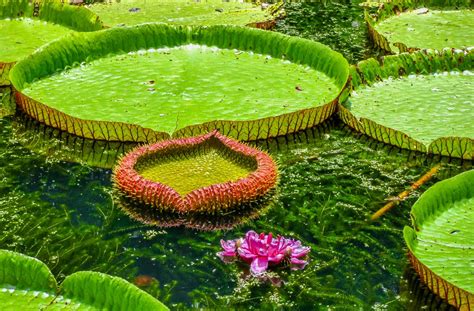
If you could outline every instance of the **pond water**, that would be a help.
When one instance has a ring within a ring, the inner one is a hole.
[[[335,120],[331,120],[312,130],[256,144],[271,154],[280,164],[279,192],[274,204],[257,219],[249,221],[232,230],[208,232],[186,229],[148,226],[131,219],[119,207],[114,197],[110,167],[118,154],[130,149],[130,145],[88,141],[46,128],[20,116],[12,116],[0,109],[0,141],[0,247],[34,256],[45,262],[59,280],[78,270],[94,270],[117,275],[137,284],[174,309],[232,307],[250,309],[274,308],[310,310],[325,309],[360,309],[391,310],[428,308],[449,309],[444,303],[431,295],[419,282],[408,267],[402,235],[403,226],[410,224],[409,209],[420,193],[436,182],[472,168],[472,163],[438,158],[383,145],[353,133]],[[247,230],[264,231],[300,239],[303,244],[311,247],[310,264],[300,272],[274,271],[282,281],[249,280],[243,267],[225,264],[215,255],[220,249],[219,240],[241,237]],[[349,36],[344,40],[357,40],[355,51],[343,46],[341,51],[353,61],[365,55],[364,30],[357,27],[362,13],[355,5],[345,1],[328,7],[321,16],[332,14],[349,25],[341,33],[351,33],[352,28],[357,30],[355,37]],[[443,163],[440,172],[411,196],[377,221],[368,221],[372,214],[440,161]],[[295,16],[309,16],[301,22],[308,25],[307,35],[320,36],[312,29],[311,19],[323,20],[316,13],[319,4],[292,4]],[[82,164],[63,161],[84,159]],[[89,162],[106,168],[91,167]],[[292,26],[294,32],[304,32]],[[284,23],[291,24],[291,18]]]
[[[440,160],[383,146],[368,139],[355,136],[336,121],[327,122],[317,129],[258,144],[272,154],[280,164],[281,175],[278,199],[261,217],[228,231],[205,232],[180,228],[160,228],[144,225],[131,219],[118,208],[113,198],[111,170],[60,161],[44,153],[54,154],[61,145],[62,152],[81,153],[80,144],[68,145],[58,139],[54,131],[11,115],[0,120],[0,212],[1,248],[19,251],[43,260],[59,278],[80,270],[95,270],[118,275],[132,282],[139,276],[148,281],[145,289],[170,306],[185,308],[190,306],[215,307],[225,304],[244,307],[281,306],[311,307],[315,305],[366,308],[376,305],[406,306],[411,298],[404,289],[406,285],[403,277],[407,264],[401,230],[409,221],[409,208],[419,194],[415,194],[377,222],[369,222],[367,218],[390,198],[403,190]],[[223,264],[215,254],[220,250],[219,240],[239,237],[249,229],[294,237],[311,247],[311,262],[305,270],[292,273],[278,271],[283,283],[279,288],[266,282],[245,279],[242,268]],[[471,164],[454,161],[445,163],[436,178],[423,186],[422,191],[435,182],[470,168]],[[45,139],[53,149],[43,148],[42,155],[23,146],[44,146]]]

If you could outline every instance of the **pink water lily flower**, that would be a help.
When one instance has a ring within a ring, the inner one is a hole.
[[[307,264],[306,256],[310,251],[310,247],[303,247],[300,241],[286,238],[281,236],[273,237],[271,233],[267,235],[263,233],[259,234],[254,231],[248,231],[245,237],[240,239],[227,241],[221,240],[221,244],[223,251],[217,254],[223,261],[227,262],[239,259],[250,264],[250,269],[253,275],[257,275],[266,271],[269,265],[277,265],[283,262],[288,264],[292,270],[296,270],[303,269]]]

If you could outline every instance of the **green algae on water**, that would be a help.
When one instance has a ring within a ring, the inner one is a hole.
[[[59,37],[67,34],[73,31],[65,27],[40,20],[35,20],[27,18],[23,18],[19,19],[8,19],[0,20],[0,62],[14,62],[30,54],[39,47]]]
[[[400,42],[410,47],[441,49],[446,47],[455,48],[465,48],[474,46],[474,11],[470,10],[448,11],[430,11],[425,14],[419,14],[415,11],[403,13],[398,16],[396,15],[382,21],[375,26],[378,32],[385,36],[389,42]]]
[[[396,79],[388,79],[368,87],[362,88],[352,93],[350,110],[358,117],[368,118],[384,126],[402,131],[411,137],[425,144],[429,144],[434,140],[441,137],[457,136],[462,137],[474,138],[474,127],[472,123],[474,116],[474,74],[468,70],[462,73],[456,72],[427,75],[413,75]]]
[[[34,82],[23,90],[25,94],[51,107],[70,115],[83,119],[132,123],[156,130],[170,133],[185,126],[217,120],[250,120],[275,116],[325,104],[337,96],[338,90],[333,79],[307,66],[299,65],[287,61],[249,52],[213,48],[197,45],[188,45],[176,48],[141,51],[102,58]],[[64,89],[69,93],[66,99],[64,96]]]

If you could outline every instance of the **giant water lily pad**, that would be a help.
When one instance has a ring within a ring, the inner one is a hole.
[[[474,253],[474,169],[438,183],[425,192],[415,204],[412,209],[411,215],[414,229],[405,226],[404,236],[409,249],[410,260],[421,279],[433,291],[461,310],[471,310],[474,306],[474,267],[473,263]]]
[[[373,59],[361,62],[352,69],[354,90],[345,105],[340,107],[340,117],[353,128],[378,140],[406,149],[468,159],[472,159],[474,134],[472,123],[474,116],[474,96],[472,90],[474,86],[473,57],[474,51],[459,51],[447,50],[439,52],[425,50],[410,54],[401,54],[397,56],[387,56],[379,63]]]
[[[46,124],[86,138],[128,141],[154,141],[172,136],[190,136],[218,129],[226,135],[243,140],[252,140],[277,136],[311,127],[320,123],[331,115],[335,108],[337,98],[348,78],[348,63],[341,55],[318,43],[274,33],[249,28],[226,26],[198,27],[178,27],[159,24],[145,24],[136,26],[115,28],[97,33],[77,34],[50,44],[16,65],[11,75],[15,88],[21,92],[17,97],[20,108],[34,118]],[[64,96],[64,89],[68,89],[68,97]]]
[[[269,155],[264,152],[228,138],[217,132],[212,132],[205,135],[195,137],[170,140],[140,147],[125,155],[114,170],[114,179],[117,189],[126,196],[136,201],[141,202],[144,206],[162,211],[187,214],[212,213],[227,213],[239,210],[249,210],[256,206],[264,207],[274,193],[278,176],[276,165]]]
[[[474,13],[472,9],[472,2],[467,0],[451,1],[416,1],[395,0],[387,2],[380,6],[375,19],[366,13],[366,19],[371,37],[378,46],[389,52],[395,51],[404,52],[419,49],[431,49],[456,48],[463,49],[474,46],[474,36],[472,32],[474,25]]]
[[[263,10],[258,6],[251,2],[212,0],[201,1],[189,0],[156,0],[152,1],[142,0],[113,0],[102,3],[96,3],[88,7],[93,11],[100,16],[106,25],[113,26],[120,24],[132,25],[147,22],[162,22],[171,24],[186,25],[209,25],[222,24],[245,25],[253,23],[262,22],[273,19],[270,9]]]
[[[3,310],[124,310],[168,310],[168,308],[148,294],[122,279],[97,272],[78,272],[66,277],[59,289],[55,279],[51,272],[45,264],[34,258],[10,251],[0,250],[0,304]]]
[[[383,21],[376,25],[377,31],[386,37],[389,42],[400,42],[409,47],[414,47],[438,49],[442,49],[446,47],[461,48],[465,48],[474,46],[474,35],[472,31],[474,28],[474,11],[469,10],[445,11],[431,10],[424,14],[420,14],[416,11],[412,11],[393,16]]]
[[[22,1],[4,0],[0,0],[0,7],[0,55],[0,85],[8,85],[8,72],[14,62],[28,55],[41,46],[50,41],[72,32],[77,31],[92,31],[102,29],[102,24],[96,15],[92,12],[82,7],[71,6],[67,4],[63,4],[58,0],[46,0],[35,2],[23,0]]]

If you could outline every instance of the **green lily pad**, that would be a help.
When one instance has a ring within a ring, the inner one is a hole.
[[[472,92],[474,85],[473,59],[474,51],[457,51],[449,50],[438,52],[425,50],[409,54],[407,53],[385,57],[380,63],[374,59],[363,61],[352,68],[352,76],[353,90],[350,97],[340,108],[339,114],[343,121],[355,129],[378,140],[406,149],[468,159],[472,159],[474,135],[474,128],[471,124],[474,117],[474,96]]]
[[[0,7],[0,55],[0,85],[9,85],[8,72],[11,66],[9,65],[30,54],[35,50],[46,43],[72,32],[79,31],[92,31],[102,29],[102,23],[94,13],[83,7],[71,6],[67,4],[63,4],[58,1],[50,0],[35,2],[24,0],[17,1],[9,0],[0,0]]]
[[[409,47],[440,49],[447,47],[458,48],[465,48],[474,46],[474,35],[472,29],[474,29],[474,11],[470,10],[444,11],[431,10],[425,14],[419,14],[415,11],[405,12],[398,16],[395,15],[375,25],[375,29],[384,36],[391,42],[400,42]]]
[[[474,117],[474,72],[468,71],[464,73],[457,72],[442,74],[416,75],[385,80],[373,84],[369,87],[362,88],[353,93],[351,99],[351,112],[358,118],[365,117],[385,126],[399,130],[426,145],[441,137],[460,136],[474,138],[474,126],[469,126]]]
[[[394,51],[405,52],[420,49],[435,49],[452,48],[465,49],[474,45],[474,37],[471,30],[474,25],[474,13],[472,9],[472,0],[462,0],[450,1],[446,0],[434,1],[416,1],[394,0],[382,4],[375,15],[370,15],[366,12],[366,20],[370,36],[377,46],[390,53]]]
[[[211,0],[203,1],[181,0],[156,0],[152,1],[142,0],[122,0],[118,1],[114,1],[102,3],[96,3],[88,7],[99,16],[107,26],[114,26],[118,24],[132,25],[147,22],[160,22],[179,25],[212,25],[219,24],[246,25],[251,23],[267,21],[273,19],[269,10],[263,10],[258,6],[250,2]]]
[[[308,67],[263,55],[225,49],[213,49],[200,45],[189,45],[176,48],[141,53],[125,54],[102,58],[89,63],[40,80],[31,84],[23,90],[24,94],[63,112],[82,119],[116,121],[137,124],[147,128],[171,134],[175,130],[194,124],[198,124],[215,120],[243,120],[263,118],[278,115],[327,103],[338,95],[339,90],[334,81],[324,74]],[[64,100],[63,89],[68,89],[68,101]]]
[[[97,33],[77,34],[50,44],[15,66],[11,73],[15,88],[22,92],[17,99],[21,109],[38,121],[86,138],[127,141],[154,141],[172,136],[192,136],[218,129],[226,135],[243,140],[251,140],[282,135],[319,124],[335,110],[336,100],[347,80],[348,74],[347,61],[339,54],[321,44],[302,39],[244,27],[222,26],[198,27],[171,26],[162,24],[143,24],[137,26],[113,28]],[[64,98],[64,89],[68,89],[68,98]]]
[[[114,183],[119,192],[137,202],[141,202],[143,207],[166,212],[186,214],[198,214],[207,213],[216,215],[254,209],[258,205],[269,200],[274,193],[278,180],[278,173],[276,164],[270,156],[264,152],[228,138],[215,131],[207,134],[195,137],[168,140],[139,147],[126,154],[119,162],[114,169]]]
[[[474,169],[438,183],[425,192],[415,204],[412,209],[411,215],[414,228],[405,227],[404,236],[409,249],[411,261],[423,282],[427,284],[432,290],[453,305],[463,310],[470,310],[474,305],[474,267],[473,263],[474,251]]]
[[[10,251],[0,250],[0,304],[3,310],[102,310],[168,310],[168,308],[148,294],[122,279],[95,272],[78,272],[66,277],[60,288],[58,289],[56,280],[45,264],[34,258]]]
[[[0,59],[4,62],[14,62],[32,53],[36,48],[68,33],[72,32],[72,30],[59,25],[27,18],[22,19],[6,20],[0,20],[0,32],[3,34],[0,38]]]
[[[182,153],[171,158],[164,157],[154,161],[153,165],[148,165],[145,163],[142,165],[137,165],[137,170],[140,175],[149,180],[165,184],[173,188],[182,196],[200,188],[231,181],[236,181],[249,175],[255,168],[255,164],[249,163],[241,163],[235,160],[235,156],[228,155],[220,149],[211,145],[206,148],[199,148],[196,150],[189,150]],[[174,158],[179,156],[179,161]]]

